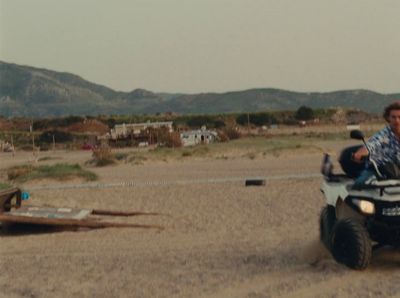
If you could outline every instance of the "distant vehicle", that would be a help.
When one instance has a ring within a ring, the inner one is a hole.
[[[83,150],[91,150],[95,149],[95,146],[91,144],[86,143],[80,148]]]
[[[7,143],[6,143],[3,148],[3,152],[14,152],[14,148],[11,144]]]

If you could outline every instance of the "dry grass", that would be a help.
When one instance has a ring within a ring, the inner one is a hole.
[[[89,163],[99,167],[110,165],[112,165],[116,163],[116,159],[114,155],[113,155],[110,147],[99,147],[101,148],[97,148],[93,149],[93,158]]]
[[[90,163],[94,163],[99,166],[114,164],[118,161],[123,161],[134,164],[142,164],[146,162],[157,161],[162,161],[167,162],[172,161],[187,160],[193,158],[227,159],[231,158],[242,157],[253,159],[262,158],[269,155],[278,156],[286,151],[316,149],[314,143],[322,139],[331,140],[343,140],[347,138],[347,133],[339,133],[341,134],[313,135],[309,134],[271,137],[260,136],[254,137],[246,137],[226,142],[212,143],[207,145],[203,144],[189,147],[172,148],[162,147],[158,147],[144,151],[124,152],[112,154],[110,150],[105,150],[94,152],[94,158]]]
[[[8,179],[12,181],[23,182],[38,179],[50,179],[63,180],[76,177],[83,178],[88,181],[92,181],[97,179],[97,175],[89,171],[82,169],[79,164],[74,164],[58,163],[60,164],[50,165],[34,166],[30,165],[16,166],[8,169],[7,172]]]

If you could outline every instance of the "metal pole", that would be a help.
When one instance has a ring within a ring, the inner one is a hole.
[[[12,151],[12,155],[15,156],[15,150],[13,142],[13,135],[11,135],[11,141]]]
[[[250,120],[249,113],[247,113],[247,120],[248,132],[250,132]]]

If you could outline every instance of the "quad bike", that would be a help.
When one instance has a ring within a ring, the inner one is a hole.
[[[385,245],[400,246],[400,178],[399,171],[384,171],[378,167],[369,155],[363,165],[352,160],[352,154],[359,149],[362,145],[345,148],[340,155],[339,162],[345,174],[333,174],[333,166],[329,155],[325,154],[321,170],[324,177],[321,189],[326,201],[326,205],[322,210],[320,216],[320,240],[330,252],[336,261],[354,269],[365,269],[369,264],[374,250]],[[355,179],[367,166],[375,172],[374,178],[361,185],[355,184]],[[355,130],[350,133],[351,138],[361,140],[368,149],[362,131]],[[387,168],[394,168],[393,164]]]

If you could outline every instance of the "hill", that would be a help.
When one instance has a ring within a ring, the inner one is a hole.
[[[141,89],[134,90],[131,92],[118,92],[107,87],[89,82],[78,76],[73,74],[57,72],[45,69],[41,69],[2,62],[0,62],[0,114],[7,117],[24,116],[40,117],[51,116],[82,115],[114,114],[129,113],[139,111],[145,106],[159,103],[163,99],[152,92]]]
[[[356,108],[369,112],[381,112],[382,106],[396,99],[400,99],[400,94],[382,94],[366,90],[351,90],[321,93],[303,93],[269,88],[220,93],[181,94],[156,93],[142,89],[136,89],[130,92],[119,92],[107,87],[90,82],[74,74],[60,72],[8,63],[0,61],[0,115],[7,117],[38,117],[80,115],[121,114],[153,114],[161,112],[171,112],[187,114],[211,114],[237,112],[252,112],[270,110],[294,110],[303,105],[315,108],[343,107],[348,108]]]

